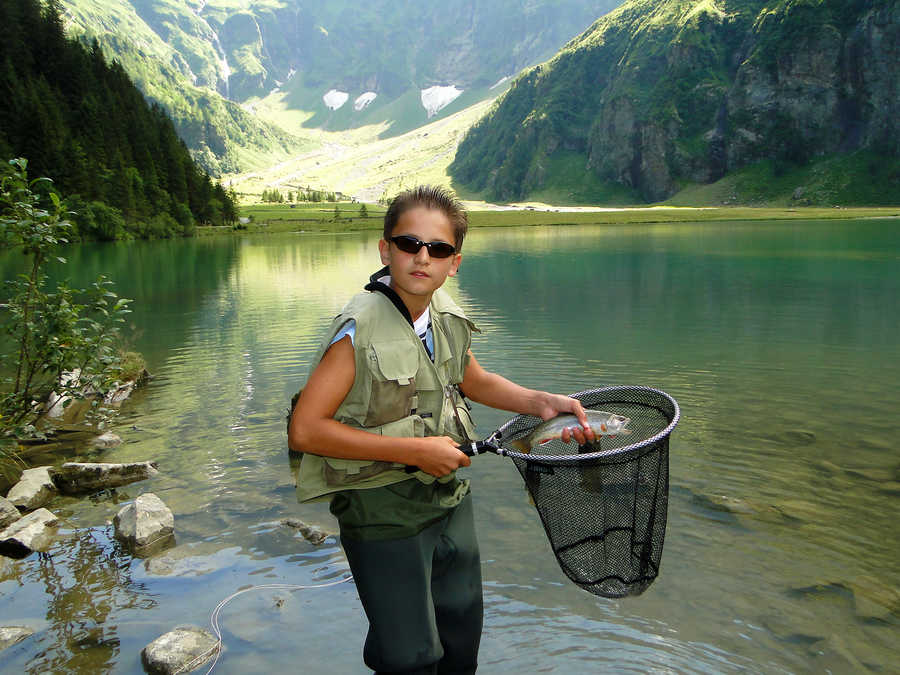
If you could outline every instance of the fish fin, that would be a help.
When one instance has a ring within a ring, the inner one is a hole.
[[[620,434],[627,435],[632,433],[632,430],[630,429],[623,429],[619,431]]]

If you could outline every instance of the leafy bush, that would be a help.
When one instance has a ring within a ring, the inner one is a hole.
[[[85,390],[104,391],[120,366],[119,329],[130,301],[119,297],[111,289],[112,283],[102,275],[88,289],[73,289],[63,282],[49,289],[43,267],[52,256],[65,264],[65,259],[55,255],[57,247],[69,240],[73,225],[65,218],[60,198],[50,188],[51,180],[44,178],[28,181],[26,160],[17,159],[10,162],[10,171],[0,179],[0,240],[9,245],[20,246],[29,260],[29,270],[16,279],[5,281],[6,301],[2,305],[3,331],[8,338],[3,344],[13,351],[2,356],[4,368],[0,397],[0,463],[12,453],[11,439],[41,436],[40,424],[45,415],[44,403],[54,391],[59,396],[74,396]],[[98,213],[91,208],[95,224]],[[101,219],[111,214],[100,213]]]

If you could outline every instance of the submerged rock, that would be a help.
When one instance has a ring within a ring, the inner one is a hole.
[[[61,492],[70,494],[120,486],[147,479],[154,476],[158,473],[158,466],[156,462],[142,462],[121,464],[107,463],[80,463],[72,462],[66,463],[52,471],[53,481]]]
[[[875,577],[869,576],[860,576],[850,581],[841,583],[853,593],[854,610],[858,618],[866,620],[873,619],[886,621],[894,614],[900,611],[900,593],[894,588],[888,586]]]
[[[806,523],[817,522],[827,522],[827,515],[823,513],[821,508],[805,500],[793,499],[779,501],[772,505],[775,510],[785,518],[791,521],[797,521]]]
[[[282,519],[281,524],[298,530],[306,540],[315,545],[320,545],[328,538],[328,533],[313,525],[309,525],[298,519],[292,518]]]
[[[2,626],[0,629],[0,651],[1,651],[21,641],[33,634],[34,630],[25,626]]]
[[[136,498],[134,502],[122,508],[114,517],[115,537],[128,545],[139,555],[147,555],[174,544],[174,517],[171,511],[157,495],[150,493],[146,493]]]
[[[884,494],[892,496],[900,496],[900,481],[890,481],[881,484],[877,487],[878,491]]]
[[[145,670],[150,674],[172,675],[193,670],[207,662],[215,653],[218,642],[212,634],[196,626],[179,626],[148,644],[141,652],[141,657]]]
[[[21,518],[21,514],[14,504],[4,497],[0,497],[0,531]]]
[[[49,529],[57,524],[60,520],[47,509],[41,508],[22,517],[0,533],[0,554],[15,558],[22,558],[33,552],[46,550],[52,538],[52,534]]]
[[[111,432],[105,432],[105,433],[92,439],[91,445],[97,448],[101,448],[105,449],[115,447],[122,443],[121,437]]]
[[[30,511],[38,508],[49,502],[57,493],[57,488],[50,476],[50,471],[52,467],[42,466],[23,471],[21,478],[10,490],[6,498],[19,509]]]

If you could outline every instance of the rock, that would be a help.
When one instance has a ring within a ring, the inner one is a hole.
[[[60,491],[69,494],[121,486],[149,478],[158,474],[158,465],[154,462],[142,462],[122,464],[104,463],[81,463],[69,462],[53,470],[52,474],[54,482]]]
[[[174,543],[174,517],[171,511],[158,496],[152,493],[145,493],[135,499],[133,503],[122,508],[114,517],[115,537],[133,548],[137,554],[148,554]]]
[[[878,491],[881,493],[892,496],[900,496],[900,481],[888,481],[877,486]]]
[[[110,448],[118,446],[122,443],[121,437],[111,432],[107,432],[91,440],[91,445],[98,448]]]
[[[66,408],[72,397],[65,393],[61,394],[54,391],[48,397],[46,404],[47,416],[55,419],[63,417]],[[81,370],[76,368],[72,371],[63,371],[59,378],[59,386],[65,390],[71,390],[78,386],[81,374]]]
[[[738,515],[754,515],[759,513],[765,509],[743,499],[724,495],[712,494],[714,495],[695,495],[695,501],[709,509],[722,511]]]
[[[825,640],[810,647],[811,664],[816,672],[849,673],[857,673],[872,672],[858,658],[851,647],[841,635],[833,634]]]
[[[179,626],[148,644],[141,652],[141,657],[145,670],[150,674],[172,675],[193,670],[204,664],[215,654],[218,642],[212,634],[196,626]]]
[[[104,395],[104,403],[111,405],[117,405],[129,397],[135,386],[135,381],[127,381],[124,383],[117,383]]]
[[[807,616],[803,614],[792,614],[790,618],[779,614],[770,614],[761,618],[762,625],[780,640],[800,644],[811,644],[827,638],[829,626],[817,616]]]
[[[56,516],[46,509],[41,508],[22,517],[0,533],[0,554],[15,558],[22,558],[34,551],[46,550],[52,538],[52,533],[48,530],[60,521]]]
[[[821,509],[815,505],[807,501],[794,499],[795,500],[781,500],[771,506],[784,517],[789,520],[804,522],[826,522]]]
[[[886,468],[846,468],[847,475],[857,478],[861,478],[876,482],[890,482],[894,477],[894,472]]]
[[[44,466],[24,470],[18,483],[11,488],[7,496],[8,500],[21,510],[31,510],[39,508],[51,500],[57,493],[57,488],[50,476],[49,470],[53,467]]]
[[[5,528],[20,518],[21,514],[14,504],[4,497],[0,497],[0,530]]]
[[[873,576],[859,576],[851,581],[841,583],[844,587],[849,589],[853,594],[854,608],[857,618],[864,619],[888,620],[892,614],[900,611],[900,592],[886,585]]]
[[[22,626],[2,626],[0,629],[0,651],[1,651],[21,641],[33,634],[34,630],[28,627]]]
[[[283,525],[297,529],[306,540],[315,545],[319,545],[323,543],[329,535],[325,532],[316,526],[311,526],[298,519],[288,518],[281,521]]]

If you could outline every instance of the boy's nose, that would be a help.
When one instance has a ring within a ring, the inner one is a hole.
[[[418,262],[422,263],[430,261],[430,257],[426,246],[422,246],[416,253],[414,259]]]

